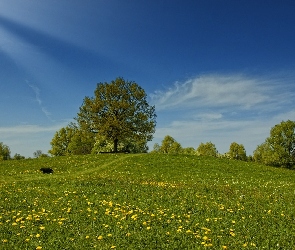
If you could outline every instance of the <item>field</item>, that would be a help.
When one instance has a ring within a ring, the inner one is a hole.
[[[74,156],[0,162],[0,249],[155,249],[295,249],[295,171],[264,166],[253,163],[197,156],[149,154],[121,154],[123,155]],[[50,167],[54,169],[54,174],[43,174],[38,170],[42,167]]]

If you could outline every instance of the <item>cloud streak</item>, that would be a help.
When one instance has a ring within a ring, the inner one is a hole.
[[[47,109],[42,105],[42,101],[40,97],[40,89],[36,86],[28,83],[28,80],[27,82],[29,87],[34,91],[35,95],[35,99],[39,106],[40,106],[41,110],[49,120],[53,122],[53,121],[51,117],[51,113],[47,111]]]
[[[168,89],[165,91],[157,91],[151,95],[152,102],[155,104],[158,110],[181,109],[185,109],[195,107],[200,107],[221,108],[230,106],[234,106],[239,108],[246,109],[254,108],[260,105],[266,105],[282,101],[282,97],[288,97],[288,93],[282,93],[276,96],[274,95],[282,91],[276,86],[277,80],[273,79],[252,78],[241,75],[205,75],[190,79],[182,83],[180,82],[176,82],[173,87]]]
[[[219,151],[223,153],[227,151],[231,142],[236,141],[243,144],[246,148],[248,154],[252,154],[257,145],[262,143],[269,134],[270,128],[284,120],[295,118],[295,102],[294,93],[290,90],[295,79],[294,75],[288,74],[264,77],[252,77],[241,75],[215,75],[204,75],[181,82],[176,82],[173,87],[166,90],[157,91],[151,95],[152,102],[156,107],[159,119],[165,113],[165,124],[157,128],[154,141],[160,143],[165,135],[170,135],[177,139],[184,146],[191,146],[196,147],[202,142],[212,141],[217,147]]]

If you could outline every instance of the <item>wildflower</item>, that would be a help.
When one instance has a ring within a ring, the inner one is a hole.
[[[236,234],[232,231],[231,230],[230,235],[234,237],[235,235]]]
[[[131,234],[132,233],[126,233],[126,235],[128,238]]]
[[[87,235],[85,237],[86,239],[90,239],[88,238],[91,236]]]
[[[7,239],[3,239],[2,241],[3,243],[7,243],[9,241]]]
[[[46,228],[43,226],[38,227],[41,229],[39,230],[44,230]]]
[[[222,249],[227,249],[227,246],[222,246]]]
[[[99,235],[101,236],[97,236],[99,237],[96,239],[101,240],[103,239],[103,236]]]
[[[40,234],[36,234],[36,237],[39,238],[40,236]]]
[[[150,227],[148,227],[145,229],[149,230],[152,228]]]
[[[106,236],[111,237],[112,237],[112,234],[109,234]]]
[[[43,248],[41,246],[37,246],[36,249],[37,250],[41,250]]]
[[[116,246],[111,246],[111,250],[112,249],[116,248]]]
[[[26,238],[25,241],[28,242],[31,240],[28,238]]]

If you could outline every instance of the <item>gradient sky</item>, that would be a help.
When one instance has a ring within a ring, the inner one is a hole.
[[[156,142],[160,143],[164,136],[169,134],[186,147],[191,146],[195,148],[202,142],[213,142],[221,154],[228,151],[230,143],[234,141],[244,145],[248,155],[252,154],[257,145],[262,143],[269,134],[270,128],[284,120],[295,120],[295,1],[220,0],[151,0],[147,1],[129,0],[85,0],[50,0],[0,0],[0,141],[9,146],[13,156],[16,152],[29,158],[37,149],[47,153],[54,133],[71,122],[76,115],[85,96],[92,96],[98,82],[110,82],[119,76],[136,82],[146,90],[150,104],[156,105],[157,119],[157,126],[153,141],[149,143],[150,150]]]

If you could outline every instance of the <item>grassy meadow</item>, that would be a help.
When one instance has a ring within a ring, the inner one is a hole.
[[[0,162],[0,249],[157,249],[294,249],[295,243],[295,171],[264,166],[253,163],[216,158],[180,155],[148,154],[121,154],[115,155],[105,154],[99,155],[60,157]],[[38,170],[42,167],[50,167],[54,169],[54,174],[43,174]]]

